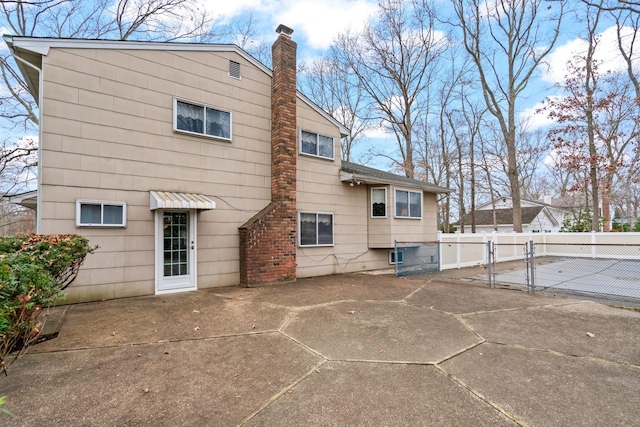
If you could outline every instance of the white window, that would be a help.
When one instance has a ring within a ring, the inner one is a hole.
[[[76,227],[126,227],[126,202],[108,202],[85,200],[76,200]]]
[[[300,153],[334,160],[334,142],[333,138],[315,133],[304,131],[300,131]]]
[[[416,218],[418,219],[422,217],[421,208],[422,210],[422,192],[419,192],[407,190],[401,190],[395,189],[395,217],[402,218]]]
[[[386,210],[386,188],[372,188],[371,193],[371,216],[377,218],[386,218],[387,215]]]
[[[389,264],[402,264],[403,262],[404,257],[403,255],[403,251],[394,249],[389,251]]]
[[[333,246],[333,213],[299,212],[298,224],[299,236],[299,246],[303,247],[314,246]]]
[[[231,140],[232,130],[232,115],[230,111],[222,110],[207,106],[196,104],[175,99],[174,102],[174,131],[227,140]]]

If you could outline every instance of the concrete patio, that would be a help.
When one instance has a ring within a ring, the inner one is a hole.
[[[571,299],[527,294],[518,290],[490,289],[477,284],[449,281],[442,275],[407,278],[354,274],[300,280],[295,284],[256,289],[224,288],[188,293],[125,299],[55,308],[48,328],[59,326],[58,337],[34,346],[8,368],[9,376],[0,378],[0,396],[7,396],[6,408],[15,416],[0,415],[0,422],[6,426],[57,425],[74,426],[109,425],[322,426],[447,425],[611,426],[636,425],[640,419],[640,312]]]

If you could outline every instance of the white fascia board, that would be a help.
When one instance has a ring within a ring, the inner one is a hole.
[[[191,51],[220,52],[235,52],[269,76],[273,77],[271,70],[245,51],[236,45],[226,44],[202,44],[171,42],[120,41],[112,40],[62,39],[50,38],[38,38],[4,35],[5,43],[46,56],[51,48],[96,49],[131,50]],[[349,130],[337,120],[297,90],[297,97],[315,111],[319,113],[337,127],[343,137],[349,135]]]
[[[46,56],[51,48],[96,49],[131,50],[193,51],[224,52],[235,52],[270,76],[272,71],[236,45],[226,44],[203,44],[172,42],[119,41],[115,40],[60,39],[50,38],[38,38],[11,36],[5,36],[5,40],[10,37],[14,46],[35,52]]]
[[[348,135],[350,131],[336,119],[325,111],[312,101],[299,91],[297,91],[298,98],[300,99],[311,108],[329,120],[334,125],[339,128],[342,138]]]
[[[560,225],[558,221],[551,212],[546,205],[543,209],[543,211],[547,217],[552,223],[555,227],[556,226]]]

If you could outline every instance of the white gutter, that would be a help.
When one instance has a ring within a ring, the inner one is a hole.
[[[42,108],[43,102],[43,75],[42,70],[34,65],[18,56],[14,48],[11,47],[12,55],[16,60],[29,67],[37,71],[39,76],[38,95],[38,137],[38,149],[37,182],[37,189],[36,222],[36,234],[42,234],[42,211],[41,207],[42,203],[42,141],[43,128],[42,124],[43,120]]]

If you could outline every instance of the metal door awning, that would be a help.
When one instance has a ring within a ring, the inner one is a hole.
[[[216,203],[202,194],[174,192],[156,191],[150,191],[150,210],[165,209],[184,209],[207,210],[212,210],[216,208]]]

